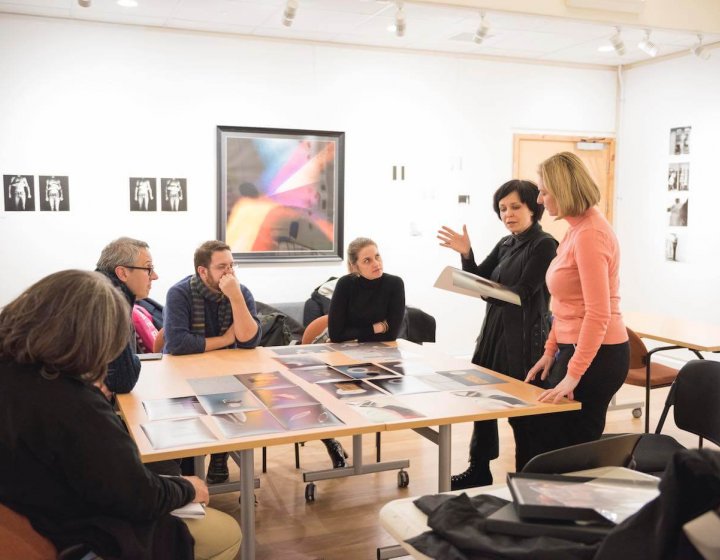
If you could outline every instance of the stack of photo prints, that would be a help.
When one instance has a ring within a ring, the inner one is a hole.
[[[370,422],[382,423],[423,418],[437,410],[451,410],[455,413],[501,410],[529,406],[527,402],[501,391],[480,387],[504,383],[502,379],[478,369],[437,370],[416,354],[380,343],[347,342],[336,344],[271,347],[275,360],[300,378],[321,388],[351,407]],[[212,442],[217,439],[199,417],[209,415],[225,438],[231,439],[279,432],[336,426],[345,424],[318,401],[280,371],[273,371],[191,379],[187,381],[195,394],[181,397],[150,400],[142,402],[149,420],[142,428],[155,449]],[[348,365],[329,365],[322,359],[324,354],[340,352],[355,363]]]

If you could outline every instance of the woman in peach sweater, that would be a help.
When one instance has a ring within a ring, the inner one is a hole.
[[[570,226],[557,251],[557,255],[548,268],[546,282],[552,297],[553,325],[546,343],[544,354],[528,373],[525,381],[531,381],[539,374],[549,388],[540,395],[539,401],[558,403],[564,396],[582,402],[581,411],[528,418],[519,445],[518,462],[524,463],[538,453],[597,439],[603,434],[608,404],[626,378],[629,361],[629,349],[627,332],[620,313],[619,278],[620,255],[617,239],[610,225],[597,207],[601,197],[600,192],[581,160],[572,153],[564,152],[550,157],[540,165],[539,201],[550,215],[565,219]]]

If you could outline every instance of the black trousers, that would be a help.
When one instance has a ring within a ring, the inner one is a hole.
[[[516,468],[519,473],[529,460],[538,454],[568,446],[599,439],[604,431],[607,409],[613,396],[623,384],[628,372],[629,362],[629,343],[611,345],[601,345],[595,357],[581,379],[574,392],[574,399],[582,403],[582,410],[576,411],[514,418],[511,424],[515,433],[516,447]],[[575,346],[571,344],[560,344],[558,355],[548,378],[549,387],[555,387],[566,375],[568,363],[575,350]]]

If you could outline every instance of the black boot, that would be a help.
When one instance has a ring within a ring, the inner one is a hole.
[[[488,462],[479,462],[471,461],[468,469],[461,474],[451,476],[451,490],[460,490],[480,486],[490,485],[493,481],[492,475],[490,471]]]
[[[229,476],[228,466],[227,464],[229,455],[226,451],[225,453],[220,453],[212,454],[211,456],[206,479],[208,484],[213,484],[225,482],[228,480]]]
[[[339,441],[335,439],[323,439],[322,441],[325,445],[332,462],[334,468],[342,468],[346,467],[346,462],[345,460],[348,456]]]

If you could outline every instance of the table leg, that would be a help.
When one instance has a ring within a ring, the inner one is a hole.
[[[450,491],[451,487],[451,424],[439,426],[439,439],[438,443],[439,461],[439,465],[438,488],[439,492],[445,492]]]
[[[254,560],[255,556],[255,514],[254,491],[254,452],[252,448],[240,451],[241,505],[241,519],[242,541],[241,556],[243,560]]]

